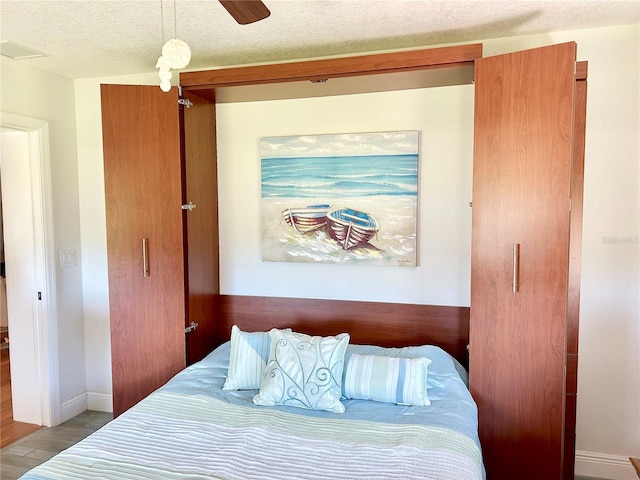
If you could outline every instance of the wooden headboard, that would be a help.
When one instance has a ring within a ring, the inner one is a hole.
[[[344,332],[351,334],[351,343],[398,347],[427,344],[438,345],[452,355],[467,368],[468,364],[467,348],[469,335],[469,307],[441,306],[316,299],[220,295],[218,299],[218,310],[217,333],[219,344],[229,339],[232,324],[246,331],[267,331],[272,328],[291,328],[296,331],[313,335],[333,335]]]

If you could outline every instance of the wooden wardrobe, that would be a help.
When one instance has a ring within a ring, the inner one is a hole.
[[[577,80],[576,44],[569,43],[476,60],[472,238],[470,345],[470,389],[479,409],[479,428],[485,463],[490,479],[573,479],[575,443],[575,427],[580,236],[582,209],[582,177],[586,88],[585,80]]]
[[[105,134],[105,183],[107,191],[108,246],[114,387],[114,405],[120,410],[150,391],[184,364],[184,330],[199,311],[209,329],[224,309],[218,306],[217,261],[198,261],[218,254],[192,246],[192,236],[213,240],[217,249],[217,220],[215,205],[204,212],[216,221],[193,236],[188,224],[192,212],[175,214],[175,201],[149,204],[138,216],[165,219],[170,217],[182,234],[182,243],[168,246],[161,231],[157,240],[148,242],[151,276],[161,267],[157,255],[167,255],[175,260],[163,287],[163,299],[138,292],[150,278],[131,280],[143,270],[140,249],[146,233],[128,224],[145,223],[132,218],[130,188],[144,196],[159,192],[161,182],[175,182],[176,170],[153,162],[154,172],[162,178],[149,189],[141,186],[149,172],[133,173],[126,188],[118,183],[129,174],[123,165],[146,156],[148,147],[158,156],[157,142],[172,137],[171,164],[178,164],[193,151],[205,163],[215,164],[215,104],[219,102],[309,97],[475,83],[475,116],[470,349],[470,387],[479,408],[480,436],[489,479],[573,479],[575,423],[582,176],[586,82],[585,63],[576,63],[575,42],[485,58],[478,44],[371,55],[181,73],[180,82],[185,99],[204,106],[199,119],[188,109],[141,114],[150,98],[140,101],[135,87],[103,86],[103,118]],[[144,146],[137,143],[141,135],[121,132],[151,126],[153,117],[171,118],[171,135],[162,127]],[[200,209],[199,200],[187,199],[185,181],[190,175],[188,163],[180,169],[181,203],[193,202]],[[150,383],[149,364],[160,359],[166,364]],[[121,156],[122,134],[133,153]],[[120,253],[118,246],[131,231],[130,245]],[[176,301],[177,308],[163,316],[165,303]],[[215,173],[203,177],[215,193]],[[138,118],[123,124],[118,116],[132,113]],[[199,295],[193,275],[208,286]],[[209,145],[194,147],[202,136],[211,138]],[[308,324],[313,325],[313,308],[305,313]],[[218,331],[212,338],[221,342],[227,332]],[[124,88],[132,88],[126,97],[116,100]],[[155,307],[147,309],[142,302],[159,302]],[[155,85],[153,95],[166,96]],[[177,92],[169,102],[178,105]],[[220,319],[221,326],[228,327],[228,319]]]
[[[188,93],[180,103],[177,88],[166,94],[156,86],[101,85],[108,260],[113,406],[115,416],[120,414],[166,382],[189,363],[199,360],[215,346],[214,325],[215,297],[218,292],[217,185],[215,154],[215,112],[213,102]]]

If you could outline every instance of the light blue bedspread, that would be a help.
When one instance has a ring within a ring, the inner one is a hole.
[[[257,391],[225,391],[221,389],[226,376],[230,345],[225,343],[200,362],[185,369],[164,386],[97,432],[26,474],[24,480],[69,479],[263,479],[403,479],[482,480],[485,476],[477,434],[477,410],[465,384],[466,374],[453,358],[437,347],[428,346],[399,349],[350,345],[346,355],[361,353],[430,358],[427,387],[432,406],[414,407],[359,400],[343,400],[347,412],[340,414],[289,407],[257,407],[251,401]]]

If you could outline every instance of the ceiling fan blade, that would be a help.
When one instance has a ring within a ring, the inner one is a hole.
[[[239,24],[244,25],[256,22],[263,19],[267,18],[271,13],[264,3],[259,0],[218,0],[224,7]]]

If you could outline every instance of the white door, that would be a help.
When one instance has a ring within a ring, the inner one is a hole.
[[[60,422],[60,412],[55,274],[55,259],[49,167],[49,153],[48,122],[2,112],[0,116],[0,162],[3,205],[8,325],[9,324],[13,409],[13,420],[52,427]]]
[[[33,346],[36,335],[35,294],[34,231],[32,211],[31,184],[29,162],[28,133],[19,131],[3,131],[1,140],[1,171],[3,206],[3,218],[5,250],[7,307],[9,331],[10,335],[11,369],[14,420],[30,423],[41,424],[41,416],[39,395],[35,394],[39,389],[36,377],[31,373],[37,370]]]

